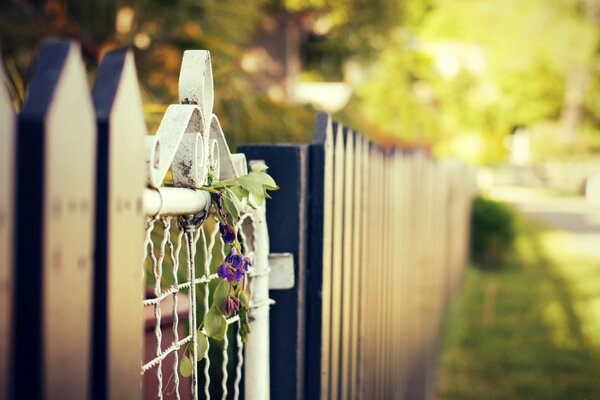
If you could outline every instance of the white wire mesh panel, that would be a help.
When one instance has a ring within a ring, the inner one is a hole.
[[[142,367],[144,378],[144,398],[157,399],[239,398],[243,359],[243,343],[239,331],[239,318],[234,316],[227,319],[227,330],[223,341],[210,340],[206,357],[199,361],[196,346],[198,328],[210,307],[211,295],[218,280],[216,268],[225,259],[225,246],[219,234],[219,224],[211,215],[202,225],[186,224],[187,217],[155,216],[147,218],[146,229],[144,270],[148,290],[146,298],[143,302],[146,317],[145,358]],[[255,246],[254,239],[254,217],[248,212],[241,217],[237,228],[243,254],[252,258]],[[192,360],[193,369],[190,377],[181,376],[179,366],[184,353]],[[247,283],[252,291],[252,269],[249,270]]]

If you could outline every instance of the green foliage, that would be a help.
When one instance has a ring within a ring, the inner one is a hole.
[[[319,0],[277,0],[273,3],[279,3],[280,7],[289,12],[311,14],[319,20],[321,24],[326,24],[328,28],[321,32],[311,36],[305,46],[305,53],[308,57],[309,70],[312,66],[310,60],[311,53],[319,54],[317,59],[325,63],[338,62],[338,67],[342,65],[344,61],[353,56],[367,57],[383,47],[387,40],[390,30],[400,25],[405,10],[411,6],[397,0],[331,0],[327,1]]]
[[[237,220],[240,214],[240,208],[245,202],[254,208],[263,205],[265,198],[271,198],[267,191],[280,189],[272,178],[266,171],[269,168],[263,163],[254,163],[251,167],[251,171],[246,175],[237,178],[224,181],[218,181],[212,182],[206,190],[220,193],[224,211],[230,216],[232,220]]]
[[[230,290],[229,286],[227,282],[223,280],[219,280],[213,292],[212,297],[212,306],[216,307],[219,311],[220,310],[224,309],[225,303],[229,295]]]
[[[515,220],[515,214],[506,204],[486,199],[482,197],[475,197],[473,204],[471,226],[471,255],[473,260],[478,264],[484,267],[498,268],[504,266],[507,256],[512,250],[516,235]]]
[[[252,264],[252,260],[242,254],[242,247],[239,241],[237,231],[242,212],[246,206],[257,208],[263,204],[266,198],[271,198],[266,191],[279,189],[272,177],[266,173],[268,167],[261,162],[252,164],[250,173],[237,178],[221,181],[217,181],[214,176],[209,174],[208,185],[201,188],[211,193],[212,204],[220,231],[223,252],[218,254],[227,254],[226,258],[216,261],[221,264],[215,269],[219,278],[212,281],[210,309],[204,314],[204,309],[200,306],[200,313],[203,317],[197,330],[197,337],[196,352],[199,360],[205,357],[209,348],[209,338],[218,342],[222,341],[227,333],[227,318],[237,314],[239,321],[239,335],[244,343],[250,331],[249,321],[250,293],[246,288],[247,282],[247,273]],[[180,366],[180,374],[192,374],[188,364],[190,357],[186,355],[182,358]],[[189,345],[186,351],[190,351]]]
[[[359,113],[350,113],[351,120],[360,130],[373,133],[371,126],[376,127],[376,134],[380,140],[384,137],[399,140],[409,140],[413,142],[430,142],[439,136],[440,128],[435,110],[423,104],[419,96],[414,90],[415,86],[431,73],[431,59],[425,55],[405,47],[389,48],[380,53],[378,62],[371,67],[370,79],[363,84],[357,87],[358,104],[353,108]]]
[[[583,235],[541,231],[526,221],[519,224],[515,255],[507,267],[500,270],[473,268],[466,269],[460,292],[446,321],[437,378],[436,398],[448,400],[559,399],[595,399],[600,391],[600,343],[599,339],[600,314],[596,305],[599,297],[600,277],[597,273],[598,261],[585,252],[581,252],[581,248],[596,249],[595,238]]]
[[[206,355],[208,350],[209,345],[208,342],[208,338],[203,332],[199,331],[197,334],[197,336],[196,353],[199,360],[203,359]]]
[[[379,140],[383,137],[395,141],[427,142],[433,145],[435,154],[458,156],[473,162],[487,163],[505,161],[507,152],[502,142],[516,126],[526,126],[532,133],[542,129],[550,132],[543,141],[549,150],[535,153],[545,157],[568,152],[594,151],[598,147],[594,137],[600,137],[598,103],[598,67],[600,40],[598,13],[593,13],[595,2],[528,0],[454,1],[439,0],[434,2],[417,1],[408,8],[402,28],[395,29],[376,56],[363,63],[365,70],[348,113],[355,125]],[[579,119],[570,129],[575,131],[568,147],[557,140],[566,109],[578,109]],[[579,74],[587,78],[582,90],[571,77]]]
[[[41,42],[48,38],[71,38],[81,42],[84,57],[92,74],[105,51],[122,46],[131,46],[135,53],[147,118],[151,132],[156,129],[164,112],[164,104],[177,103],[179,68],[184,49],[209,49],[212,56],[215,92],[214,108],[227,135],[230,148],[242,143],[270,142],[278,140],[300,142],[309,140],[312,122],[311,109],[273,101],[255,87],[256,76],[242,68],[241,61],[245,48],[250,45],[256,30],[269,16],[266,8],[269,0],[250,0],[242,2],[234,0],[205,1],[185,0],[166,1],[162,0],[125,0],[100,2],[88,0],[54,0],[46,2],[21,1],[8,3],[0,8],[0,39],[2,55],[8,71],[10,89],[18,108],[25,95],[24,81],[34,60]],[[131,10],[131,21],[126,30],[118,29],[119,11]]]
[[[250,300],[250,295],[248,291],[246,290],[240,290],[239,294],[238,292],[238,297],[242,306],[247,308],[248,306],[249,308]]]
[[[193,367],[193,365],[191,359],[185,354],[183,354],[181,359],[179,367],[179,371],[182,376],[184,377],[188,377],[192,375]]]
[[[212,338],[216,340],[222,340],[224,337],[226,331],[227,323],[223,313],[222,309],[213,304],[208,312],[205,316],[203,322],[205,331],[207,336]]]

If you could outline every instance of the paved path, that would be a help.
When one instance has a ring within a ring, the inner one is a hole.
[[[582,196],[567,196],[544,189],[509,186],[498,186],[489,190],[488,195],[495,199],[504,201],[511,204],[526,215],[538,220],[554,228],[573,234],[578,240],[574,241],[573,245],[578,247],[577,250],[584,251],[600,260],[600,204],[590,204]]]

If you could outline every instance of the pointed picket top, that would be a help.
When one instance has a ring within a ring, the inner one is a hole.
[[[12,253],[12,221],[14,214],[13,206],[14,162],[15,118],[10,97],[4,85],[4,73],[1,67],[2,63],[0,58],[0,185],[0,398],[8,398],[8,375],[9,371],[11,327],[12,305],[12,264],[13,260]]]
[[[333,139],[333,143],[336,148],[340,145],[343,150],[344,145],[345,133],[347,129],[347,128],[343,126],[343,124],[337,121],[333,121],[332,124]]]
[[[100,399],[141,398],[141,377],[139,373],[139,365],[142,358],[142,311],[139,306],[143,298],[143,286],[139,279],[139,249],[143,247],[143,232],[141,228],[144,223],[142,196],[146,180],[144,142],[147,133],[133,54],[128,49],[119,49],[106,54],[98,70],[96,82],[92,94],[96,111],[98,134],[96,209],[97,221],[106,221],[96,225],[95,244],[95,283],[93,366],[92,392]]]
[[[312,144],[323,144],[330,143],[333,139],[333,126],[332,122],[331,115],[326,113],[317,113],[315,118],[315,122],[313,130],[313,137]]]
[[[89,393],[92,283],[95,161],[96,133],[93,108],[79,45],[73,42],[48,42],[41,50],[28,91],[28,97],[18,120],[17,151],[17,206],[15,260],[16,264],[14,366],[14,390],[18,398],[55,398],[70,399],[79,398],[82,393]]]
[[[30,116],[45,116],[51,103],[65,63],[75,44],[68,42],[61,41],[46,43],[42,48],[39,54],[35,71],[28,87],[28,96],[20,114],[21,119]]]

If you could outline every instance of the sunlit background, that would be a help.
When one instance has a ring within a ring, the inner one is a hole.
[[[436,395],[441,398],[472,399],[497,398],[588,399],[600,397],[600,217],[598,206],[600,187],[600,0],[182,0],[95,1],[86,0],[6,0],[0,8],[0,44],[9,87],[17,108],[23,101],[30,69],[41,41],[55,36],[79,39],[91,77],[105,51],[128,44],[135,51],[149,129],[154,132],[168,104],[176,102],[178,70],[184,49],[210,49],[215,81],[215,108],[231,145],[255,142],[310,142],[314,110],[328,111],[382,145],[425,146],[437,157],[453,157],[480,165],[480,185],[488,197],[514,204],[510,211],[514,243],[498,267],[469,269],[463,291],[447,324]]]
[[[346,1],[300,0],[251,0],[242,2],[230,0],[128,1],[3,1],[0,17],[2,52],[16,98],[23,98],[25,79],[40,40],[50,37],[72,37],[80,40],[91,71],[105,52],[117,46],[130,45],[135,49],[150,123],[156,122],[151,116],[176,97],[178,69],[183,49],[204,48],[213,52],[217,108],[232,141],[307,141],[311,122],[310,107],[340,114],[355,127],[380,141],[421,143],[432,147],[437,155],[452,155],[476,162],[489,163],[511,160],[511,145],[519,146],[519,132],[526,135],[512,161],[524,163],[563,157],[591,158],[600,145],[599,8],[596,0],[410,0]]]

